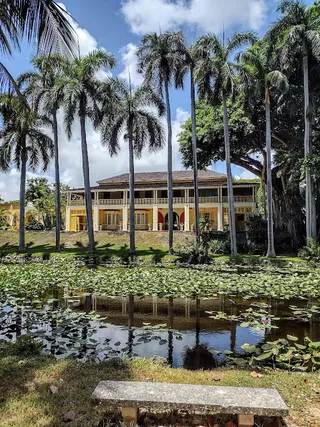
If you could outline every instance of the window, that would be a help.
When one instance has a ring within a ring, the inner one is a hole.
[[[136,225],[147,225],[148,223],[148,214],[146,213],[136,213],[135,216],[135,221]]]

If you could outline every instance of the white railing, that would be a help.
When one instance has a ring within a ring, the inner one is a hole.
[[[139,199],[135,199],[135,204],[137,205],[141,205],[145,204],[150,205],[154,203],[154,199],[152,198],[137,198]],[[129,204],[129,201],[128,202]]]
[[[85,200],[83,199],[80,199],[76,200],[71,200],[70,203],[71,206],[81,206],[85,205]]]
[[[109,205],[107,206],[114,205],[122,205],[124,204],[124,200],[122,199],[98,199],[97,201],[99,205]]]
[[[168,198],[158,198],[157,201],[158,204],[168,204]]]
[[[219,200],[218,196],[212,196],[210,197],[199,197],[199,203],[218,203],[219,201]]]
[[[184,197],[174,197],[173,199],[173,203],[176,204],[184,204],[186,200]]]
[[[234,196],[234,202],[243,203],[252,203],[253,201],[253,197],[251,196]],[[228,198],[227,196],[223,196],[222,199],[223,203],[227,203],[228,202]]]

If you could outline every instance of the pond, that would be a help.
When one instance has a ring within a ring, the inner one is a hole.
[[[221,295],[214,298],[161,298],[157,296],[136,297],[132,296],[121,296],[108,297],[95,294],[77,293],[68,289],[55,288],[44,299],[27,303],[18,299],[9,299],[0,305],[0,339],[15,341],[18,336],[27,334],[32,335],[42,342],[44,352],[55,355],[58,359],[72,357],[82,359],[92,358],[102,360],[114,357],[137,356],[148,357],[157,356],[164,359],[173,367],[184,367],[188,369],[211,369],[226,363],[231,354],[241,358],[244,352],[243,345],[257,346],[292,335],[301,348],[307,336],[314,342],[320,341],[320,310],[318,298],[284,300],[270,299],[249,300]]]

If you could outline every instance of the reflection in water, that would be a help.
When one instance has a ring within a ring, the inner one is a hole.
[[[268,301],[263,321],[267,324],[273,323],[272,314],[282,319],[275,322],[279,329],[240,327],[239,322],[222,319],[217,320],[210,318],[208,312],[223,311],[229,315],[238,315],[254,305],[254,301],[232,299],[222,296],[216,299],[162,298],[154,296],[141,298],[132,296],[110,298],[93,294],[73,295],[65,288],[63,297],[54,292],[51,308],[57,311],[58,304],[63,308],[71,308],[74,314],[89,313],[93,311],[107,320],[91,320],[79,321],[69,325],[67,321],[57,322],[56,316],[39,319],[37,310],[28,314],[23,310],[19,309],[8,314],[7,325],[15,325],[14,331],[3,338],[12,339],[29,332],[35,333],[43,340],[46,351],[62,359],[72,354],[78,357],[96,357],[103,359],[111,357],[134,356],[148,357],[157,356],[165,358],[171,366],[192,369],[211,369],[223,362],[223,356],[216,356],[209,350],[241,352],[241,346],[245,343],[255,345],[266,340],[271,341],[291,335],[297,336],[300,342],[308,335],[314,342],[320,340],[320,328],[319,315],[314,315],[310,320],[302,322],[293,318],[289,304],[303,307],[316,305],[317,301]],[[0,321],[0,339],[4,336]],[[105,321],[112,325],[103,328]],[[45,305],[46,311],[50,305]]]

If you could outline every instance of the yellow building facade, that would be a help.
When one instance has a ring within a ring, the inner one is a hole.
[[[124,174],[99,181],[97,186],[92,188],[91,194],[93,205],[93,222],[95,231],[129,231],[129,204],[130,200],[129,187],[129,174]],[[163,172],[135,173],[135,228],[139,230],[160,231],[168,230],[168,222],[167,172]],[[211,171],[199,171],[199,197],[200,215],[205,217],[211,224],[211,229],[222,231],[226,230],[228,226],[228,205],[227,180],[225,175]],[[178,171],[173,173],[174,230],[190,232],[194,230],[195,218],[193,179],[193,171]],[[259,183],[239,180],[234,182],[233,186],[235,205],[236,227],[238,232],[245,231],[245,225],[250,215],[254,214],[257,208],[256,197]],[[80,188],[68,191],[66,214],[66,231],[76,232],[86,230],[86,214],[84,196],[84,190]]]

